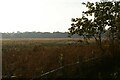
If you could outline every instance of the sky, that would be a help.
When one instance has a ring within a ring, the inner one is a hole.
[[[71,23],[71,18],[74,18],[81,17],[82,11],[86,10],[85,9],[85,6],[82,5],[82,2],[92,1],[90,2],[101,1],[99,0],[0,0],[0,32],[18,32],[16,31],[24,32],[29,31],[29,32],[33,31],[46,32],[57,32],[55,31],[63,32],[67,32],[68,30],[71,26],[70,26],[72,22]]]

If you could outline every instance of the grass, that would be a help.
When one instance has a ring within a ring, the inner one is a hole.
[[[95,45],[80,45],[84,43],[80,43],[76,45],[76,41],[77,43],[79,39],[25,39],[19,40],[21,39],[18,39],[14,40],[3,40],[2,44],[3,46],[2,52],[3,56],[3,76],[12,76],[23,77],[28,78],[37,77],[46,72],[57,68],[60,67],[60,55],[63,54],[64,65],[73,63],[77,62],[79,57],[83,58],[85,60],[90,58],[94,56],[97,57],[101,56],[101,50]],[[77,74],[78,74],[77,68],[74,66],[70,68],[69,67],[66,69],[66,73],[70,75]],[[108,56],[111,56],[111,52],[110,54],[108,47],[104,46],[104,49],[107,49],[105,53],[105,55],[109,58]],[[116,50],[116,53],[119,53],[120,48],[118,46]],[[103,58],[105,59],[106,62],[107,60],[107,58]],[[90,73],[91,75],[91,72],[95,72],[94,71],[90,71]],[[97,65],[96,68],[98,67]],[[88,66],[87,64],[86,66]]]

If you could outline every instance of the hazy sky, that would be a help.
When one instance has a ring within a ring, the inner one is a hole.
[[[91,1],[101,1],[99,0],[0,0],[0,32],[13,32],[22,31],[20,32],[29,31],[33,31],[48,32],[59,31],[63,32],[68,31],[68,29],[70,26],[71,22],[71,18],[73,18],[80,17],[82,12],[85,8],[86,7],[81,4],[82,2]]]

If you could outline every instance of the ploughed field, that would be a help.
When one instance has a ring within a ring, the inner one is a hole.
[[[3,78],[10,78],[14,76],[14,77],[21,78],[38,78],[43,74],[50,71],[65,65],[69,64],[73,64],[81,60],[78,59],[82,59],[82,61],[86,61],[88,60],[87,64],[85,63],[83,67],[82,71],[80,71],[79,64],[71,65],[73,66],[66,67],[63,69],[62,69],[63,72],[62,72],[60,71],[57,73],[50,75],[53,77],[59,78],[63,77],[72,78],[80,77],[79,72],[82,72],[83,70],[83,76],[85,77],[83,78],[92,76],[92,78],[97,76],[97,78],[107,76],[107,77],[116,73],[116,69],[115,71],[111,65],[115,64],[111,62],[113,62],[113,56],[110,52],[108,46],[106,45],[102,46],[105,48],[103,49],[108,49],[104,53],[104,57],[100,58],[100,59],[95,61],[95,58],[91,65],[91,62],[89,62],[89,58],[90,59],[103,56],[103,54],[99,48],[94,44],[93,40],[91,40],[91,44],[88,45],[86,44],[82,40],[69,38],[62,39],[64,38],[56,39],[51,39],[47,38],[43,39],[4,39],[2,42],[2,70],[3,70],[2,74]],[[117,52],[119,52],[120,48],[117,47]],[[63,75],[63,73],[64,71],[64,73],[65,76],[58,76],[61,74]],[[86,68],[88,69],[86,72],[84,68]],[[109,69],[105,71],[107,72],[104,72],[104,69]],[[105,73],[106,74],[108,75],[105,76]],[[91,74],[90,76],[88,75]],[[107,66],[106,64],[107,62]]]

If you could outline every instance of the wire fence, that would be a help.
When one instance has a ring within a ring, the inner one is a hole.
[[[79,57],[77,61],[77,62],[69,64],[64,64],[64,57],[61,53],[59,60],[61,61],[59,61],[60,63],[60,67],[57,68],[47,72],[39,75],[40,76],[34,77],[33,77],[27,80],[37,80],[35,79],[42,80],[49,80],[51,78],[55,80],[57,80],[59,78],[72,78],[70,77],[75,78],[80,78],[78,79],[83,78],[85,78],[87,73],[95,75],[94,76],[94,78],[96,74],[97,79],[99,80],[103,80],[101,79],[98,79],[98,78],[101,78],[101,73],[94,68],[97,68],[98,69],[102,67],[100,66],[105,64],[108,65],[105,63],[109,63],[106,61],[107,62],[103,62],[105,61],[104,59],[105,57],[103,55],[98,57],[92,56],[91,58],[83,59],[83,57]],[[13,78],[19,78],[16,76],[11,76],[10,78],[12,79]],[[75,70],[71,73],[68,72],[71,71],[72,71],[74,67]],[[78,72],[74,74],[71,74],[75,72]],[[95,73],[92,72],[95,71]]]
[[[89,63],[93,63],[94,65],[94,61],[99,61],[102,59],[99,57],[93,57],[95,58],[91,57],[93,58],[89,58],[85,60],[83,60],[80,56],[78,60],[78,61],[74,63],[64,65],[62,60],[64,59],[61,59],[61,63],[62,61],[61,66],[61,67],[54,69],[48,72],[42,74],[38,77],[36,78],[43,79],[47,78],[45,79],[49,78],[48,79],[50,78],[54,78],[56,76],[55,73],[57,74],[58,73],[56,72],[61,73],[58,77],[58,74],[56,78],[65,78],[66,77],[65,68],[68,67],[66,68],[70,67],[75,66],[77,65],[79,69],[79,74],[75,76],[83,77],[82,68],[83,70],[82,66],[88,63],[91,64]],[[51,75],[54,74],[54,77]],[[70,77],[70,76],[69,75],[69,77]]]

